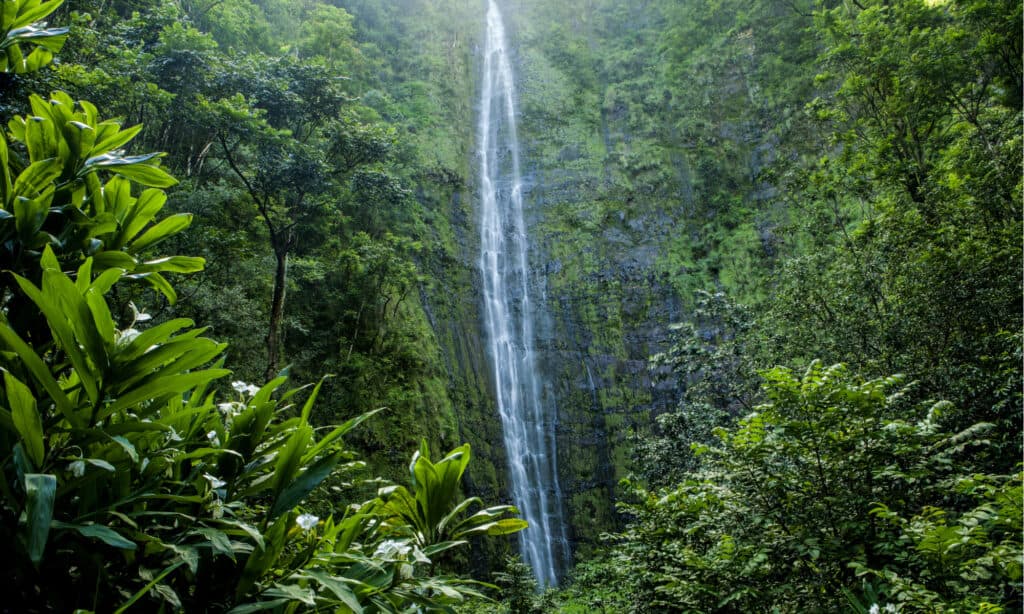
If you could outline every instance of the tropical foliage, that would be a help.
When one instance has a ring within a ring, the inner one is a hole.
[[[559,455],[578,562],[560,590],[541,593],[507,540],[478,541],[525,527],[502,497],[508,491],[478,324],[472,170],[476,55],[483,3],[456,0],[180,0],[4,0],[0,20],[0,519],[9,608],[21,611],[201,611],[734,612],[1019,612],[1021,596],[1022,137],[1021,2],[1012,0],[648,0],[521,0],[510,16],[533,243],[543,281],[543,359],[559,409]],[[460,578],[469,568],[496,587]]]
[[[815,361],[802,375],[780,367],[764,374],[766,402],[732,428],[718,428],[714,445],[694,444],[702,465],[680,484],[658,491],[634,490],[637,501],[626,508],[634,519],[624,533],[615,538],[608,570],[623,597],[642,611],[840,611],[849,605],[893,604],[898,611],[931,612],[1000,611],[1021,599],[1021,474],[976,474],[962,470],[972,457],[992,447],[992,425],[980,423],[958,433],[944,430],[956,413],[944,402],[922,406],[910,401],[900,377],[859,381],[841,365],[826,367]]]
[[[33,95],[30,115],[14,117],[9,138],[0,139],[4,237],[0,369],[3,373],[0,439],[3,479],[0,503],[0,539],[5,545],[4,571],[11,584],[5,605],[22,611],[125,611],[129,609],[250,612],[267,610],[400,611],[412,604],[429,611],[477,593],[472,583],[441,574],[429,556],[468,542],[422,543],[404,517],[379,498],[361,502],[350,488],[332,498],[332,514],[321,520],[299,507],[329,478],[350,480],[360,464],[341,438],[373,414],[363,414],[336,427],[317,428],[309,422],[320,389],[287,388],[284,375],[258,387],[237,380],[226,397],[215,384],[231,372],[222,368],[225,345],[210,340],[191,320],[179,318],[156,323],[132,304],[127,318],[115,317],[112,298],[121,285],[144,280],[172,303],[177,295],[165,274],[200,271],[203,259],[178,256],[147,258],[150,248],[186,228],[193,218],[187,213],[160,217],[173,178],[158,166],[159,154],[125,155],[123,150],[142,128],[99,119],[96,107],[57,91],[47,100]],[[478,534],[502,535],[523,529],[525,522],[502,516],[516,513],[510,505],[485,509],[464,520],[461,515],[480,499],[460,500],[459,480],[470,457],[465,445],[441,463],[441,485],[428,478],[434,472],[425,453],[414,458],[413,496],[453,524],[453,539]],[[30,2],[12,2],[15,14],[45,15]],[[454,475],[443,468],[457,462]]]
[[[786,215],[770,225],[762,295],[721,276],[719,281],[736,295],[698,292],[692,319],[677,326],[672,346],[651,360],[656,372],[680,382],[676,407],[657,417],[653,433],[637,432],[633,457],[637,480],[626,482],[625,531],[604,538],[608,550],[577,570],[575,582],[561,597],[565,612],[582,605],[644,611],[840,611],[977,612],[1018,611],[1021,598],[1021,264],[1020,3],[910,1],[794,4],[772,13],[775,25],[802,23],[805,35],[824,41],[806,72],[816,71],[813,90],[804,90],[805,122],[780,121],[777,130],[806,136],[758,173],[760,179],[776,187]],[[758,3],[746,10],[720,3],[700,3],[671,12],[674,71],[693,80],[729,58],[707,55],[697,47],[699,40],[717,40],[725,53],[751,52],[736,63],[752,62],[778,31],[749,20],[771,8]],[[779,62],[796,57],[798,28],[790,30],[788,51],[766,52],[760,71],[793,70]],[[727,28],[720,39],[696,36],[701,29]],[[742,215],[743,209],[719,205],[714,215]],[[762,74],[746,84],[780,87]],[[757,98],[784,101],[795,91]],[[817,357],[840,363],[826,369]]]

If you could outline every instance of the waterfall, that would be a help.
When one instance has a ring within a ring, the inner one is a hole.
[[[502,19],[494,0],[488,0],[487,22],[478,132],[480,169],[481,223],[481,270],[483,281],[484,321],[509,465],[513,500],[530,527],[519,533],[521,557],[532,568],[540,586],[556,586],[561,567],[568,561],[568,545],[557,470],[554,408],[542,401],[540,377],[536,368],[533,341],[533,309],[529,292],[528,243],[523,216],[523,192],[516,124],[514,83]]]

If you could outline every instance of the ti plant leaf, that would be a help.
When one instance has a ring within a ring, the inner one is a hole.
[[[8,372],[4,372],[4,377],[7,399],[11,409],[13,424],[30,459],[36,468],[42,468],[45,454],[42,420],[34,397],[28,387]]]
[[[56,476],[48,474],[25,474],[24,483],[26,495],[26,519],[25,532],[23,536],[30,559],[36,566],[40,565],[47,542],[53,516],[57,484]]]

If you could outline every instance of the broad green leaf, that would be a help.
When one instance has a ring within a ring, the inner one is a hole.
[[[341,453],[337,453],[322,459],[315,464],[309,467],[281,492],[276,499],[268,515],[271,520],[285,512],[290,510],[300,503],[306,496],[329,476],[341,459]]]
[[[88,291],[85,296],[86,301],[93,318],[96,329],[102,341],[108,350],[114,346],[115,340],[115,324],[106,301],[102,295],[96,292]]]
[[[235,553],[231,545],[231,541],[225,533],[213,528],[204,527],[195,530],[195,533],[201,535],[207,539],[212,550],[215,553],[223,555],[229,558],[233,561],[235,560]]]
[[[84,418],[77,415],[72,404],[47,367],[31,347],[26,344],[18,335],[5,324],[0,324],[0,340],[9,348],[15,352],[38,383],[47,391],[57,408],[68,420],[73,426],[81,428],[85,426],[86,422]]]
[[[128,344],[121,352],[118,357],[120,361],[133,361],[154,346],[164,343],[176,332],[182,329],[194,326],[194,322],[190,319],[178,318],[158,325],[143,331]]]
[[[113,250],[106,250],[96,253],[93,257],[96,268],[101,270],[115,268],[130,272],[134,270],[137,264],[137,260],[129,254],[121,251]]]
[[[127,390],[133,387],[142,379],[161,375],[157,372],[165,369],[175,373],[180,373],[205,364],[212,360],[226,348],[226,344],[217,344],[206,338],[197,339],[190,337],[180,336],[159,346],[154,346],[150,351],[135,359],[127,362],[119,371],[120,376],[117,384],[120,390]],[[117,359],[118,364],[124,362]]]
[[[85,167],[83,171],[101,168],[116,170],[120,167],[138,164],[145,164],[162,156],[163,154],[154,152],[135,156],[124,156],[112,153],[106,153],[89,158],[85,163]]]
[[[62,168],[62,162],[54,158],[49,158],[32,163],[18,175],[13,187],[13,195],[18,195],[30,199],[53,187],[53,183],[60,175]]]
[[[26,451],[30,459],[36,468],[42,468],[45,455],[42,420],[37,408],[35,399],[28,387],[6,370],[4,376],[7,398],[11,408],[13,423],[21,438]]]
[[[85,114],[86,119],[86,123],[92,126],[96,125],[98,121],[98,110],[93,104],[86,100],[79,100],[77,104]]]
[[[335,441],[366,420],[384,410],[384,408],[381,408],[362,414],[345,422],[334,429],[319,441],[307,452],[304,460],[308,461],[313,459],[329,446]]]
[[[40,262],[44,270],[41,289],[56,300],[66,312],[66,317],[74,329],[80,343],[86,350],[97,366],[105,367],[108,361],[106,349],[101,335],[94,321],[87,301],[71,278],[61,271],[61,267],[52,249],[48,245],[42,255]]]
[[[302,465],[302,459],[312,437],[312,428],[306,424],[301,424],[293,430],[284,447],[279,454],[275,465],[273,481],[273,487],[275,498],[275,504],[286,487],[295,480]]]
[[[144,388],[136,389],[126,393],[111,404],[101,409],[96,418],[101,420],[113,414],[136,406],[142,403],[163,400],[172,395],[178,395],[192,388],[208,381],[229,375],[231,371],[224,369],[208,369],[190,373],[161,377],[147,384]]]
[[[95,278],[89,286],[88,290],[101,295],[106,295],[116,282],[120,279],[124,272],[124,269],[112,268],[107,268]]]
[[[112,247],[120,249],[146,227],[155,217],[163,207],[168,197],[162,190],[148,189],[141,193],[134,206],[128,209],[123,218],[119,220],[122,230],[118,235]]]
[[[28,117],[24,125],[25,131],[25,137],[24,141],[30,155],[30,162],[35,162],[51,158],[59,157],[59,150],[53,122],[38,116]]]
[[[114,176],[103,186],[103,196],[105,204],[105,209],[119,226],[126,214],[137,201],[132,196],[131,191],[132,185],[129,180],[120,176]]]
[[[116,468],[112,464],[107,461],[102,459],[92,458],[85,458],[84,461],[92,465],[100,468],[104,470],[112,473],[116,472]]]
[[[92,524],[76,524],[53,521],[51,526],[55,528],[75,531],[85,537],[99,540],[115,548],[126,550],[135,550],[138,546],[116,531],[104,525]]]
[[[41,561],[47,541],[53,514],[57,483],[56,476],[48,474],[25,474],[27,533],[26,546],[30,559],[37,567]]]
[[[160,272],[166,272],[186,274],[202,271],[205,264],[205,259],[200,257],[173,256],[146,261],[136,267],[134,273]]]
[[[9,166],[9,151],[7,143],[7,139],[5,135],[0,134],[0,176],[0,208],[4,208],[8,207],[13,193],[13,188],[11,176],[11,170]]]
[[[145,273],[141,274],[127,276],[132,279],[142,279],[149,283],[153,288],[165,296],[170,304],[175,304],[177,297],[176,292],[167,280],[163,276],[158,273]]]
[[[315,594],[311,589],[289,584],[283,585],[279,583],[275,583],[273,587],[265,591],[264,594],[270,597],[285,597],[298,602],[311,606],[315,605]]]
[[[470,542],[463,540],[455,540],[451,541],[447,541],[441,542],[427,546],[422,551],[425,556],[430,557],[455,547],[458,547],[466,544]]]
[[[132,164],[118,167],[115,170],[120,174],[129,178],[145,186],[161,188],[171,187],[179,183],[176,179],[158,166],[150,164]]]
[[[12,16],[12,20],[5,19],[5,26],[12,29],[20,28],[41,20],[53,12],[63,4],[63,0],[51,0],[47,2],[41,2],[33,6],[29,3],[13,3],[16,11],[17,9],[16,17]]]
[[[80,294],[84,294],[89,289],[92,278],[92,272],[93,258],[86,258],[86,259],[79,268],[75,277],[75,285],[76,289]]]
[[[97,141],[88,156],[92,157],[121,147],[137,135],[143,128],[142,123],[134,126],[118,131],[108,136],[103,136],[97,139]]]
[[[235,598],[238,602],[252,589],[256,582],[266,574],[274,566],[284,547],[288,520],[288,515],[279,518],[264,534],[264,548],[255,550],[248,558],[235,592]]]
[[[459,535],[474,535],[482,533],[492,536],[504,535],[514,533],[523,530],[529,526],[527,521],[517,518],[506,518],[474,527],[463,532]]]
[[[321,586],[329,591],[339,600],[343,603],[356,614],[362,613],[363,609],[355,594],[349,586],[338,578],[329,574],[322,570],[318,569],[310,569],[305,571],[301,574],[314,580]]]
[[[228,611],[228,614],[250,614],[270,610],[278,610],[280,606],[290,603],[292,600],[289,598],[280,598],[271,600],[254,602],[237,606]]]
[[[16,195],[13,204],[13,212],[15,217],[16,229],[23,242],[31,241],[42,226],[48,212],[48,207],[38,200]]]
[[[197,573],[199,562],[199,554],[195,547],[189,546],[183,546],[175,544],[166,544],[170,550],[174,552],[181,561],[186,564],[193,574]]]
[[[324,376],[316,385],[304,404],[301,414],[301,421],[304,423],[308,423],[311,413],[311,412],[323,383],[327,376]]]
[[[243,521],[227,518],[221,518],[214,521],[226,527],[225,532],[230,535],[246,535],[251,538],[259,549],[263,549],[265,546],[263,536],[254,526]]]
[[[49,267],[56,265],[51,249],[47,247],[42,260],[44,269],[42,289],[37,288],[25,279],[16,276],[17,283],[42,312],[51,330],[70,359],[92,402],[96,403],[99,399],[99,380],[102,374],[95,371],[96,367],[103,369],[107,363],[107,353],[97,332],[89,309],[73,282],[62,273]],[[83,347],[93,360],[91,366],[81,351]]]
[[[139,463],[139,455],[136,448],[127,438],[117,435],[119,436],[112,436],[111,440],[117,443],[131,459],[135,463]]]
[[[70,121],[62,126],[62,132],[70,149],[71,157],[76,160],[85,157],[92,148],[95,141],[95,132],[90,125],[77,121]]]
[[[184,213],[180,213],[165,218],[149,229],[141,236],[130,243],[130,250],[134,253],[139,253],[152,245],[181,231],[188,227],[191,223],[193,218],[192,214]]]
[[[448,527],[454,520],[458,526],[458,519],[470,506],[475,504],[482,505],[482,501],[477,497],[471,497],[462,501],[448,512],[438,525],[438,532],[443,536]]]

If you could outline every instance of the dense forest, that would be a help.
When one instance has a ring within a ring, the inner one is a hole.
[[[4,0],[0,21],[0,539],[5,549],[6,612],[907,612],[1023,612],[1022,367],[1024,363],[1022,177],[1022,4],[1015,0],[128,0]],[[518,448],[509,445],[488,307],[482,216],[488,154],[523,177],[500,198],[521,198],[523,228],[505,232],[528,246],[509,313],[530,312],[531,387],[549,413],[532,426],[547,436],[554,484],[514,485]],[[537,532],[519,492],[548,496],[565,532],[546,580],[525,544]],[[494,41],[509,60],[508,128],[486,128]],[[491,35],[500,8],[507,44]]]

